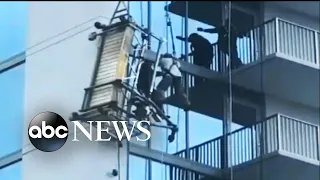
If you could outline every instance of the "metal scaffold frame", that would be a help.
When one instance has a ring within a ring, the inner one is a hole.
[[[141,95],[130,86],[121,79],[115,79],[115,80],[100,84],[96,85],[93,84],[89,87],[85,89],[86,92],[82,107],[82,108],[79,112],[83,114],[73,113],[71,120],[81,120],[86,121],[96,119],[96,120],[107,119],[114,121],[120,121],[123,114],[128,118],[137,118],[135,115],[122,108],[125,103],[129,107],[138,102],[142,102],[151,107],[151,113],[155,121],[158,122],[165,120],[169,126],[158,125],[154,124],[153,126],[172,129],[173,133],[172,137],[177,130],[176,127],[169,119],[165,114],[161,113],[161,111],[153,102]],[[113,95],[111,101],[104,103],[90,106],[91,97],[94,90],[105,87],[107,86],[113,86],[114,90]],[[135,25],[128,22],[119,22],[122,24],[113,24],[104,30],[107,31],[111,27],[122,25],[127,26],[138,29],[139,28]],[[154,62],[156,67],[159,59],[160,49],[163,41],[159,39],[159,43],[157,55],[157,60]],[[136,76],[139,76],[139,70],[141,63],[139,63],[135,72]],[[92,34],[95,36],[102,35],[106,32],[103,32],[99,34]],[[129,92],[131,98],[126,97],[127,93],[125,92]],[[125,97],[120,104],[119,99],[121,102],[121,96]],[[144,54],[144,48],[139,52]],[[155,77],[155,71],[153,74],[153,80]],[[139,57],[143,57],[143,54],[137,56]],[[136,79],[134,83],[136,85]],[[113,135],[111,136],[117,137]],[[145,45],[142,46],[146,47]]]

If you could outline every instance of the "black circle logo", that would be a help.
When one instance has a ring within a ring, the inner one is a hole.
[[[66,121],[59,115],[55,113],[51,112],[42,112],[33,118],[30,123],[28,129],[28,135],[30,140],[34,147],[41,151],[46,152],[51,152],[55,151],[59,149],[64,145],[67,140],[68,136],[68,127]]]

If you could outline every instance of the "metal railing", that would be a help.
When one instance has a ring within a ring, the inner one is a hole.
[[[279,18],[274,18],[254,28],[248,32],[243,34],[243,38],[238,38],[237,44],[239,57],[244,64],[250,64],[264,59],[269,56],[276,55],[281,55],[291,60],[316,67],[320,67],[320,32],[315,30],[298,25]],[[217,43],[213,44],[214,54],[212,65],[210,68],[213,71],[219,71],[219,56]],[[189,80],[188,87],[190,88],[194,86],[195,77],[187,74],[183,74],[189,76]],[[227,63],[225,63],[222,70],[219,72],[227,72]],[[192,57],[189,59],[190,63],[194,63]],[[266,50],[262,53],[262,49]],[[183,84],[185,87],[185,80]]]
[[[274,18],[254,28],[248,32],[243,34],[243,38],[238,38],[237,43],[238,51],[238,55],[244,64],[249,64],[261,60],[268,56],[281,53],[280,54],[285,56],[295,61],[300,62],[304,64],[319,65],[320,55],[320,35],[319,31],[315,30],[278,18]],[[213,64],[211,69],[218,72],[218,62],[219,60],[217,44],[214,44],[214,53]],[[265,50],[263,54],[262,53],[261,49]]]
[[[258,158],[262,155],[269,154],[281,150],[307,159],[320,161],[320,129],[318,125],[315,125],[293,118],[280,114],[276,114],[269,117],[265,120],[250,126],[241,128],[229,134],[228,138],[231,142],[231,146],[228,153],[228,166],[235,166]],[[221,142],[223,137],[222,136],[190,148],[190,159],[197,162],[217,168],[221,168],[221,159],[222,161],[221,152]],[[186,172],[183,170],[178,170],[172,167],[170,173],[172,177],[182,177]],[[184,158],[186,152],[184,150],[176,153],[177,156]],[[195,179],[200,176],[194,173],[192,175]]]

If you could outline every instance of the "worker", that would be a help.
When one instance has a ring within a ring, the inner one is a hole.
[[[165,93],[171,85],[172,86],[174,87],[175,93],[177,95],[178,99],[183,107],[185,109],[189,108],[190,104],[189,100],[184,91],[184,89],[182,85],[182,75],[180,69],[180,63],[170,54],[165,54],[160,57],[159,64],[160,68],[161,67],[162,71],[157,73],[157,74],[162,76],[162,80],[159,83],[156,88],[153,92],[151,96],[152,100],[156,103],[159,108],[163,110],[163,103],[164,105],[166,99],[165,94]]]
[[[196,33],[192,33],[188,38],[188,43],[189,41],[191,43],[190,47],[191,51],[190,55],[194,56],[193,57],[193,63],[196,65],[204,67],[208,69],[210,69],[211,64],[212,66],[213,54],[213,47],[212,45],[207,39],[200,35]],[[196,77],[195,78],[195,84],[197,87],[197,85],[202,83],[206,80],[204,78]],[[179,37],[181,36],[177,36],[177,39],[185,41],[185,38]]]
[[[230,33],[230,38],[228,38],[229,36],[229,19],[228,19],[226,20],[225,21],[225,26],[219,26],[221,27],[206,29],[200,28],[196,29],[201,32],[214,33],[218,33],[218,51],[222,52],[225,54],[229,55],[230,59],[231,59],[230,63],[231,69],[235,69],[241,66],[242,65],[242,61],[241,60],[238,56],[237,45],[237,38],[238,34],[235,27],[231,24]],[[221,63],[220,61],[218,62],[219,66],[219,71],[221,71]],[[230,53],[229,50],[229,40],[230,42]]]
[[[190,48],[192,52],[192,54],[194,58],[193,60],[194,64],[205,67],[205,68],[210,69],[211,63],[212,65],[213,53],[213,49],[212,45],[207,39],[200,35],[196,33],[193,33],[189,36],[188,41],[191,43]]]
[[[200,35],[196,33],[192,33],[188,38],[188,42],[190,42],[191,43],[190,48],[192,52],[188,55],[192,55],[193,57],[193,63],[197,65],[205,67],[205,68],[210,69],[211,63],[212,65],[213,53],[213,49],[212,45],[207,39]],[[184,38],[180,36],[175,37],[180,40],[185,41],[185,38]]]
[[[146,61],[142,63],[140,68],[139,75],[137,83],[137,88],[139,92],[140,93],[146,97],[149,98],[150,96],[151,79],[152,77],[152,64],[149,62]]]

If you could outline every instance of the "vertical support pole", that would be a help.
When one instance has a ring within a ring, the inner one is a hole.
[[[152,26],[151,21],[152,18],[151,13],[151,1],[148,1],[147,4],[147,22],[148,20],[147,27],[148,31],[147,42],[147,49],[151,49],[151,24]],[[147,178],[148,180],[152,180],[152,163],[150,159],[148,159],[147,162]],[[150,150],[152,145],[151,142],[151,138],[147,141],[147,145]],[[151,88],[153,84],[153,78],[151,82]],[[149,130],[151,133],[151,128],[149,125]],[[155,74],[154,72],[153,74]]]
[[[224,99],[224,105],[223,103],[224,108],[224,112],[223,127],[223,137],[221,140],[221,149],[220,147],[221,155],[221,159],[220,163],[221,169],[227,169],[228,167],[228,119],[230,118],[229,114],[230,109],[229,106],[230,100],[227,94]]]
[[[129,143],[131,142],[127,141],[126,144],[126,152],[127,150],[126,155],[126,180],[130,180],[129,176],[130,172],[130,145]]]
[[[189,14],[188,10],[188,1],[185,1],[185,16],[184,23],[185,21],[184,33],[186,38],[185,39],[185,60],[186,62],[190,62],[189,61],[188,57],[189,59],[188,53],[189,55],[188,38],[188,18]],[[185,132],[186,136],[185,140],[186,148],[186,159],[190,159],[189,141],[189,112],[187,111],[185,111]],[[188,98],[189,96],[189,76],[190,75],[186,74],[185,78],[185,82],[186,94]],[[186,180],[189,180],[190,176],[189,172],[187,172],[186,175]]]
[[[229,99],[227,95],[224,99],[224,113],[223,128],[222,126],[223,132],[223,137],[221,140],[221,150],[220,148],[221,154],[220,152],[221,156],[221,169],[229,168],[228,167],[228,125],[228,121],[229,115],[228,115],[230,110],[228,107]],[[226,6],[225,2],[221,1],[221,13],[222,11],[221,18],[221,23],[224,27],[225,25],[226,14],[225,7]],[[219,50],[220,56],[220,68],[220,72],[224,72],[226,66],[225,65],[226,58],[224,54],[220,51]]]
[[[127,1],[127,7],[128,15],[130,15],[130,9],[131,11],[130,6],[130,1]]]
[[[152,26],[151,21],[152,17],[151,16],[151,9],[152,11],[151,7],[152,9],[151,5],[151,1],[147,1],[147,12],[148,16],[147,14],[148,22],[148,34],[149,32],[148,36],[148,40],[147,38],[148,44],[148,49],[151,49],[151,33],[150,35],[151,29],[151,24]]]
[[[265,151],[265,145],[267,135],[266,137],[265,133],[265,123],[267,123],[263,121],[262,123],[261,121],[261,132],[259,133],[260,147],[260,154],[259,161],[260,159],[259,168],[259,174],[257,178],[261,180],[265,179],[264,178],[264,161],[263,163],[264,158],[263,158]],[[259,51],[260,49],[259,56],[261,57],[259,57],[261,61],[264,61],[265,53],[266,49],[265,42],[266,37],[265,36],[265,25],[262,25],[260,29],[259,35],[260,46]],[[260,63],[260,89],[263,95],[264,93],[264,79],[263,75],[264,75],[263,67],[264,63]],[[261,0],[259,10],[260,8],[260,17],[264,18],[264,9],[265,9],[263,0],[262,2]],[[265,108],[263,114],[265,115]]]

